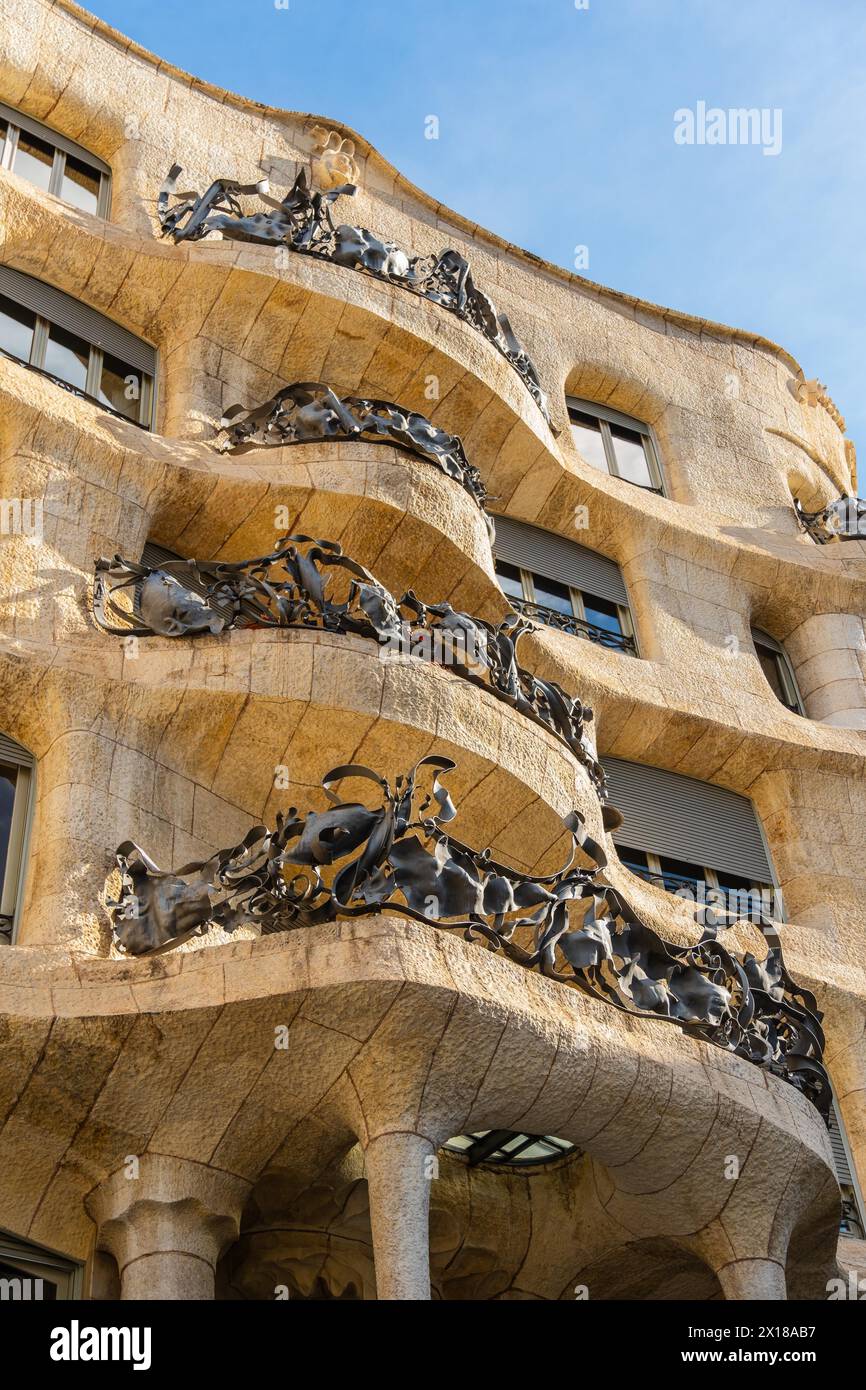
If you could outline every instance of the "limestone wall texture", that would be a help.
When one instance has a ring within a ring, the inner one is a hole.
[[[496,620],[506,614],[482,514],[459,484],[389,444],[325,442],[221,457],[212,440],[227,405],[257,406],[288,382],[325,380],[340,393],[396,400],[461,438],[498,511],[570,538],[618,562],[628,588],[641,656],[638,660],[549,629],[527,637],[522,660],[593,706],[599,752],[715,782],[753,800],[786,903],[786,964],[824,1008],[830,1070],[862,1183],[866,1187],[866,914],[861,883],[866,841],[866,554],[860,541],[818,547],[798,529],[791,497],[814,509],[856,486],[854,451],[832,402],[800,400],[801,367],[768,339],[631,298],[542,262],[429,199],[356,134],[322,117],[267,108],[172,69],[66,0],[0,0],[0,100],[79,142],[112,167],[112,215],[98,220],[0,169],[0,263],[45,279],[156,346],[159,366],[155,429],[146,433],[0,354],[0,497],[44,500],[41,539],[0,535],[0,730],[36,757],[36,802],[17,945],[0,951],[0,1002],[6,1034],[0,1100],[0,1227],[85,1262],[88,1290],[160,1297],[271,1297],[279,1284],[302,1296],[429,1297],[452,1298],[568,1298],[584,1283],[593,1297],[766,1297],[819,1296],[834,1268],[839,1199],[823,1125],[795,1089],[656,1020],[632,1019],[432,929],[385,917],[271,938],[211,936],[154,960],[119,959],[105,914],[119,841],[137,839],[165,867],[207,856],[289,805],[321,806],[320,777],[336,763],[366,762],[392,777],[432,749],[455,758],[461,837],[522,868],[550,870],[561,851],[561,816],[577,805],[602,839],[601,814],[582,767],[553,736],[444,669],[384,666],[361,638],[251,630],[192,640],[146,639],[133,654],[96,627],[90,610],[95,556],[138,556],[148,537],[186,556],[235,560],[267,553],[286,531],[333,538],[391,588]],[[358,193],[338,214],[420,254],[456,247],[531,353],[550,401],[552,429],[513,368],[482,335],[435,303],[348,268],[229,239],[177,245],[159,236],[155,196],[172,163],[183,165],[182,187],[203,190],[215,178],[267,179],[281,197],[302,169],[322,180],[316,125],[353,141]],[[659,497],[592,469],[573,445],[565,403],[569,394],[605,404],[654,427],[668,494]],[[410,1180],[451,1134],[493,1128],[557,1134],[579,1146],[565,1165],[527,1175],[474,1170],[442,1154],[437,1182]],[[623,869],[609,840],[610,878],[652,925],[676,940],[698,939],[680,904]],[[777,702],[752,649],[751,626],[785,642],[808,710],[804,719]],[[141,1187],[129,1192],[116,1176],[129,1154],[141,1157]],[[290,1026],[290,1052],[274,1052],[274,1028]],[[722,1172],[728,1154],[742,1159],[736,1184]],[[290,785],[274,789],[274,766],[289,768]]]

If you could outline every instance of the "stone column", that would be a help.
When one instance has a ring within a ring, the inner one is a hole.
[[[379,1135],[368,1142],[365,1152],[377,1292],[378,1300],[430,1300],[429,1227],[430,1186],[436,1149],[430,1140],[416,1133],[398,1132]]]
[[[127,1168],[117,1170],[88,1196],[87,1210],[97,1225],[97,1247],[108,1250],[118,1262],[122,1300],[209,1300],[214,1298],[215,1267],[220,1256],[238,1234],[242,1209],[251,1185],[243,1179],[199,1163],[157,1154],[144,1154],[138,1161],[138,1176],[127,1176]]]
[[[809,717],[829,725],[864,730],[866,726],[866,627],[862,618],[855,614],[823,613],[808,618],[786,637],[785,647],[794,669],[798,685]],[[841,554],[848,554],[847,543],[842,542]],[[855,542],[856,553],[861,546]]]
[[[784,1268],[777,1262],[771,1259],[749,1258],[734,1261],[715,1270],[726,1301],[784,1301],[786,1297],[786,1281]]]

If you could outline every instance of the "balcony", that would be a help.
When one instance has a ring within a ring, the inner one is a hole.
[[[529,601],[511,594],[509,600],[516,611],[525,617],[571,635],[584,638],[602,646],[637,657],[637,650],[634,637],[629,634],[602,627],[571,614],[566,614],[540,604]]]

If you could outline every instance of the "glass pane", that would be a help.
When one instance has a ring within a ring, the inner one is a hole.
[[[587,621],[602,629],[621,636],[623,631],[617,607],[614,603],[583,593],[582,597]]]
[[[17,775],[15,769],[0,766],[0,897],[2,897],[2,891],[8,854],[10,833]]]
[[[35,319],[34,313],[4,296],[0,296],[0,349],[25,362],[30,359]]]
[[[497,560],[495,564],[495,570],[500,586],[505,594],[510,597],[523,598],[523,587],[519,570],[516,566]]]
[[[558,1157],[560,1151],[547,1144],[542,1140],[538,1140],[524,1148],[520,1154],[520,1161],[525,1163],[540,1162],[553,1157]]]
[[[618,425],[610,425],[619,477],[643,487],[651,487],[655,485],[650,470],[645,451],[645,436],[638,432]]]
[[[574,611],[569,588],[557,581],[534,574],[532,576],[535,602],[540,605],[562,614],[573,616]]]
[[[496,1152],[498,1156],[509,1156],[514,1154],[518,1150],[522,1150],[528,1145],[528,1136],[522,1133],[514,1133],[510,1138],[506,1140]]]
[[[583,458],[594,467],[605,472],[609,472],[599,421],[592,416],[575,410],[569,411],[572,434],[576,447]]]
[[[42,1274],[36,1275],[28,1265],[17,1266],[0,1260],[0,1279],[14,1281],[11,1287],[18,1290],[10,1296],[29,1301],[46,1301],[57,1300],[57,1284]]]
[[[54,158],[54,148],[44,141],[22,130],[19,134],[18,144],[13,163],[13,171],[47,192],[49,188]]]
[[[743,876],[725,871],[717,870],[716,875],[720,886],[724,889],[747,890],[751,889],[751,880]]]
[[[682,861],[668,857],[660,856],[659,860],[665,888],[672,892],[684,886],[689,887],[696,887],[698,883],[704,882],[704,872],[703,868],[687,861]]]
[[[776,697],[784,704],[790,703],[780,668],[781,663],[777,653],[761,645],[756,642],[756,652],[763,672]]]
[[[96,214],[100,187],[100,175],[86,164],[67,154],[61,188],[61,196],[68,202],[90,213]]]
[[[90,350],[90,346],[85,340],[60,328],[56,325],[51,325],[44,363],[44,370],[83,390],[86,385]]]
[[[644,851],[618,845],[617,852],[621,863],[632,871],[642,876],[647,876],[650,872],[647,855]]]
[[[144,386],[143,374],[107,353],[103,357],[102,375],[97,395],[99,400],[132,419],[140,420],[141,396]]]

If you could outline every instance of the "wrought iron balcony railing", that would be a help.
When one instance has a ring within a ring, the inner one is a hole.
[[[844,494],[819,511],[807,512],[798,499],[794,499],[794,508],[801,527],[817,544],[827,544],[836,541],[861,540],[866,539],[866,501]]]
[[[149,428],[145,423],[128,415],[59,376],[20,357],[0,347],[0,356],[16,363],[31,372],[48,380],[70,394],[95,406],[99,409],[146,432]]]
[[[260,406],[247,410],[237,405],[230,407],[221,420],[220,451],[242,453],[252,448],[360,438],[394,443],[431,463],[460,484],[484,513],[492,536],[492,523],[486,512],[487,493],[479,471],[467,459],[461,439],[439,428],[418,412],[387,401],[350,396],[340,398],[325,382],[292,383]]]
[[[295,930],[359,916],[393,913],[502,952],[508,959],[630,1014],[674,1023],[690,1034],[765,1067],[802,1090],[827,1116],[832,1092],[821,1061],[824,1041],[816,999],[787,973],[777,930],[769,919],[758,923],[767,947],[764,959],[732,956],[716,927],[707,927],[692,946],[663,940],[602,877],[607,862],[604,849],[586,833],[583,815],[575,809],[562,822],[572,846],[560,871],[542,876],[516,870],[455,839],[448,828],[458,812],[442,780],[456,766],[450,758],[430,753],[393,783],[361,764],[336,767],[322,782],[330,804],[327,811],[279,814],[273,830],[257,824],[238,845],[165,873],[136,843],[127,840],[116,849],[122,892],[107,905],[119,946],[130,955],[146,955],[176,946],[215,927],[230,932],[247,923],[265,933]],[[342,799],[337,788],[346,779],[363,780],[378,790],[370,805]]]
[[[287,535],[270,555],[239,562],[166,561],[157,567],[116,557],[97,561],[93,597],[94,616],[101,629],[117,636],[184,638],[244,626],[314,629],[366,637],[378,643],[382,659],[419,658],[444,666],[542,726],[564,743],[586,770],[602,801],[608,827],[619,820],[606,803],[605,779],[591,732],[593,711],[553,681],[542,679],[518,665],[516,645],[531,626],[520,614],[511,613],[497,626],[454,609],[449,603],[426,605],[410,589],[398,600],[368,570],[344,554],[339,543]]]
[[[284,247],[289,251],[315,256],[401,286],[451,311],[486,337],[514,368],[550,424],[549,406],[535,366],[504,313],[498,311],[488,295],[475,284],[468,260],[452,248],[427,256],[410,254],[393,243],[382,241],[365,227],[334,223],[330,207],[338,197],[355,195],[356,187],[350,182],[323,192],[309,189],[303,169],[283,201],[270,197],[268,179],[247,185],[228,179],[216,179],[204,193],[177,191],[181,166],[174,165],[158,194],[157,211],[163,235],[171,236],[175,242],[199,240],[216,231],[228,239]],[[239,198],[258,196],[266,210],[246,215]]]
[[[509,595],[509,600],[516,611],[527,617],[538,621],[557,630],[589,640],[599,645],[626,652],[632,655],[637,655],[635,639],[627,633],[606,629],[573,615],[569,615],[536,603]]]

